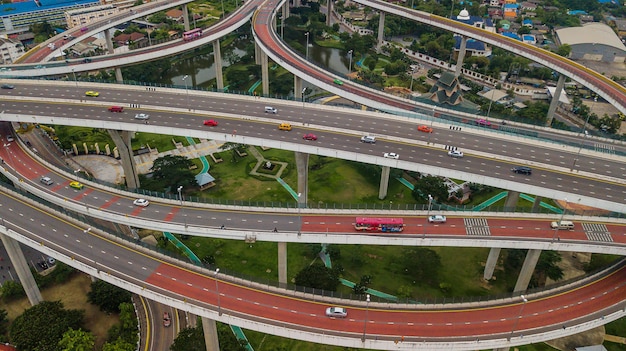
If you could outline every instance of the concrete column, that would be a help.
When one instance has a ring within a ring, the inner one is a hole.
[[[283,4],[282,9],[282,22],[290,16],[289,5],[289,1],[287,1]]]
[[[333,0],[328,0],[327,3],[327,14],[326,24],[327,26],[331,26],[331,18],[332,10]]]
[[[107,51],[109,54],[113,54],[114,52],[114,46],[113,44],[111,35],[109,30],[105,30],[104,32]]]
[[[220,42],[218,38],[217,40],[213,41],[214,64],[216,72],[217,89],[221,91],[225,90],[224,89],[224,85],[222,67],[221,57]]]
[[[464,58],[466,51],[467,38],[465,36],[461,36],[460,48],[457,60],[455,75],[458,78],[460,76]]]
[[[255,41],[255,62],[257,65],[261,65],[262,61],[262,51],[258,44]]]
[[[305,208],[307,203],[308,193],[308,170],[309,154],[307,153],[296,152],[295,155],[296,164],[298,179],[298,192],[300,195],[298,199],[298,204],[300,208]]]
[[[261,63],[262,83],[262,92],[264,96],[268,96],[269,94],[269,79],[268,62],[268,58],[266,54],[260,50]]]
[[[378,27],[377,45],[377,49],[380,50],[384,37],[384,29],[385,13],[380,11],[380,15]]]
[[[185,31],[189,31],[190,29],[189,17],[189,13],[188,8],[186,4],[182,5],[183,18],[184,22],[184,29]]]
[[[301,101],[302,99],[302,79],[299,77],[295,75],[294,76],[294,97],[296,101]]]
[[[530,281],[532,274],[533,273],[541,253],[541,250],[537,249],[529,249],[528,251],[514,289],[514,292],[522,292],[526,290]]]
[[[554,94],[551,101],[547,115],[546,124],[546,126],[550,126],[554,117],[555,112],[558,105],[560,96],[562,92],[564,85],[565,76],[562,74],[560,74]]]
[[[505,347],[501,348],[493,349],[493,351],[508,351],[511,349],[508,347]]]
[[[112,130],[107,130],[117,147],[121,158],[126,184],[129,189],[134,189],[139,188],[140,184],[138,178],[138,174],[134,160],[131,144],[131,132]]]
[[[278,242],[278,275],[279,283],[281,287],[286,287],[287,283],[288,283],[287,278],[287,242]]]
[[[540,211],[540,209],[542,198],[541,196],[536,196],[534,201],[533,204],[531,211],[534,213],[536,213]]]
[[[15,273],[16,273],[25,291],[31,305],[35,305],[43,301],[43,299],[23,253],[20,247],[19,242],[3,234],[0,234],[0,239],[4,245]],[[1,229],[5,230],[7,229],[3,228]]]
[[[220,351],[217,330],[216,325],[216,321],[202,316],[202,325],[204,336],[207,351]]]
[[[493,273],[498,261],[499,256],[501,251],[501,248],[491,248],[488,256],[483,275],[484,280],[489,280],[493,277]]]
[[[123,84],[123,78],[121,70],[121,68],[116,66],[115,71],[116,82],[121,84],[122,82]]]
[[[380,184],[379,189],[379,199],[383,199],[387,196],[389,179],[390,173],[390,167],[388,166],[383,166],[382,169]]]
[[[518,201],[519,201],[520,193],[515,191],[508,191],[508,194],[505,203],[505,211],[512,211],[516,209]]]

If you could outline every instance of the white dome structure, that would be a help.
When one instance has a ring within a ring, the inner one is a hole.
[[[458,20],[469,20],[470,18],[470,16],[469,11],[467,11],[464,7],[464,9],[460,11],[458,16],[457,17]]]

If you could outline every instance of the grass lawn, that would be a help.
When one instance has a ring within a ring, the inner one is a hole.
[[[66,309],[84,309],[85,313],[84,320],[86,328],[96,336],[96,348],[100,349],[106,340],[108,330],[114,325],[119,322],[119,316],[116,314],[107,314],[99,310],[98,306],[87,303],[87,294],[90,290],[91,279],[87,274],[77,273],[62,285],[56,285],[45,289],[41,291],[44,300],[49,301],[55,301],[60,300]],[[29,300],[25,297],[20,299],[14,300],[9,303],[0,302],[0,308],[7,310],[9,322],[11,322],[25,310],[30,307]]]

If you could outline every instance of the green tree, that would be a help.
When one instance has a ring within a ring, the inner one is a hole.
[[[7,334],[8,330],[9,322],[7,312],[5,309],[0,309],[0,342],[4,342],[9,340],[5,340],[5,335]]]
[[[306,267],[299,272],[298,273],[295,278],[295,283],[300,286],[302,286],[330,291],[335,291],[340,284],[338,275],[336,271],[321,264],[315,263]]]
[[[529,283],[529,288],[533,288],[545,286],[546,278],[554,280],[562,279],[563,275],[563,272],[561,268],[557,266],[557,263],[561,261],[561,254],[555,251],[548,251],[544,250],[541,253]],[[504,267],[506,275],[512,277],[518,276],[528,251],[529,250],[511,249],[507,249],[504,263]]]
[[[77,330],[83,328],[83,321],[84,311],[80,310],[67,310],[63,308],[63,304],[59,301],[44,301],[26,310],[11,324],[9,332],[11,342],[20,350],[57,351],[59,342],[62,338],[64,333],[69,329],[73,329]]]
[[[414,189],[412,193],[413,197],[420,203],[424,203],[428,201],[428,195],[431,195],[435,200],[440,201],[446,201],[448,198],[448,191],[446,187],[442,178],[435,176],[430,176],[426,175],[419,178],[416,183]]]
[[[102,351],[134,351],[136,350],[136,346],[126,341],[121,338],[117,338],[116,340],[112,342],[108,342],[103,345]]]
[[[153,178],[167,183],[169,186],[174,187],[183,186],[184,188],[197,186],[193,172],[189,169],[194,165],[192,161],[182,156],[166,155],[155,160],[151,169],[153,173]]]
[[[61,340],[59,342],[59,346],[62,351],[90,351],[94,350],[95,344],[95,339],[94,335],[90,332],[85,331],[81,329],[77,330],[72,329],[68,329],[63,335]]]
[[[418,247],[408,247],[403,249],[402,253],[399,257],[395,258],[392,264],[395,266],[394,270],[398,273],[408,276],[416,282],[422,282],[434,286],[438,286],[438,279],[439,271],[442,266],[441,259],[437,252],[431,249]]]
[[[572,50],[570,45],[568,44],[564,44],[562,45],[561,45],[557,48],[556,53],[557,54],[564,57],[568,57],[570,54]]]
[[[123,289],[101,280],[97,280],[91,283],[91,289],[87,294],[88,302],[98,306],[102,312],[116,313],[120,312],[119,307],[122,302],[131,302],[131,293]]]
[[[206,351],[206,345],[204,339],[203,332],[201,326],[197,326],[194,328],[185,328],[180,331],[174,341],[170,347],[171,351]]]
[[[22,286],[19,282],[9,280],[4,283],[0,289],[1,294],[3,301],[9,301],[13,299],[18,298],[25,296],[25,292]]]

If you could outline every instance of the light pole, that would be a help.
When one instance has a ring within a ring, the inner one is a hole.
[[[218,315],[220,316],[222,315],[220,301],[220,296],[218,284],[218,274],[220,270],[219,268],[216,268],[215,273],[215,286],[217,295],[218,311]]]
[[[182,185],[177,188],[177,189],[179,196],[180,205],[181,211],[181,215],[183,216],[184,222],[185,227],[187,227],[186,219],[184,215],[182,192],[183,187]]]
[[[431,132],[429,133],[428,134],[428,139],[427,143],[430,144],[431,137],[433,133],[432,133],[435,116],[435,107],[433,107],[432,110],[431,122],[430,127]]]
[[[586,129],[586,127],[590,118],[594,106],[597,101],[597,97],[594,97],[594,101],[591,107],[582,129],[583,136],[578,151],[571,168],[572,172],[578,160],[578,158],[589,134]]]
[[[528,301],[524,295],[519,296],[522,300],[522,307],[521,305],[520,310],[518,318],[516,320],[510,335],[508,339],[508,341],[510,341],[514,333],[515,329],[517,329],[519,322],[519,321],[522,317],[523,312],[525,305]]]
[[[225,14],[224,6],[224,2],[225,1],[221,0],[222,12],[222,18],[224,18]]]
[[[412,95],[412,90],[413,82],[414,78],[415,70],[414,68],[411,68],[411,78],[410,87],[409,89]]]
[[[567,198],[564,198],[565,204],[563,207],[563,210],[560,218],[556,225],[552,240],[553,243],[554,241],[557,237],[558,230],[560,229],[561,222],[563,221],[567,208]]]
[[[301,92],[302,98],[302,106],[304,110],[305,104],[305,96],[306,88],[307,87],[303,88]],[[303,110],[303,114],[304,116],[304,112]]]
[[[352,62],[353,54],[353,50],[349,50],[348,52],[349,58],[349,74],[351,74]]]
[[[306,39],[305,60],[309,61],[308,60],[309,43],[309,37],[310,33],[308,32],[305,33]]]
[[[432,204],[433,198],[429,193],[428,197],[428,201],[427,216],[428,218],[430,215],[431,208]]]
[[[182,79],[185,84],[186,97],[187,103],[187,107],[190,111],[189,96],[188,91],[187,78],[190,76],[186,75],[182,78]]]
[[[81,172],[81,169],[77,169],[75,170],[74,171],[75,176],[77,182],[78,180],[79,182],[79,178],[78,173]]]
[[[298,218],[299,222],[298,229],[298,235],[301,235],[302,224],[301,211],[301,205],[300,201],[302,194],[303,193],[299,193],[297,194],[298,200],[298,205],[297,203],[298,209]]]
[[[369,304],[370,300],[370,294],[367,294],[366,297],[366,313],[364,321],[364,327],[363,331],[362,342],[365,342],[366,336],[366,329],[368,317]]]
[[[75,76],[75,71],[72,67],[72,72],[76,87],[77,85],[78,87],[77,81],[76,74]]]

